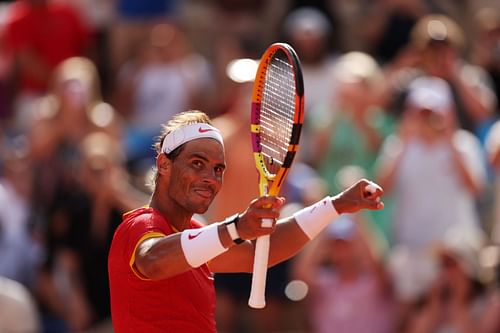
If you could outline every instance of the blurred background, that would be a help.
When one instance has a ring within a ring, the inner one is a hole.
[[[270,43],[281,41],[293,45],[301,60],[305,84],[305,123],[299,155],[282,194],[288,198],[283,217],[329,194],[334,195],[361,177],[373,179],[384,187],[385,210],[342,216],[294,258],[269,270],[266,309],[254,310],[247,306],[251,276],[247,274],[216,274],[218,332],[448,333],[453,332],[500,333],[499,241],[500,236],[500,4],[494,0],[295,0],[21,0],[0,2],[0,333],[113,332],[110,316],[107,255],[112,236],[124,212],[148,203],[150,191],[147,185],[156,159],[152,145],[162,126],[174,113],[197,108],[209,114],[226,139],[227,168],[223,187],[210,210],[199,218],[210,224],[242,210],[259,194],[248,132],[252,83],[259,57]]]

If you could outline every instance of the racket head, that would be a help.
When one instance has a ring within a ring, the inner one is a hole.
[[[261,58],[253,86],[251,120],[252,147],[256,166],[259,173],[259,185],[261,194],[277,195],[290,168],[299,146],[299,142],[304,116],[304,87],[302,73],[299,59],[296,53],[290,45],[283,43],[276,43],[268,47]]]

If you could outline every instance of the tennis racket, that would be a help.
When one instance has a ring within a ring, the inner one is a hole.
[[[298,150],[299,139],[303,121],[304,99],[304,90],[302,74],[298,57],[292,47],[283,43],[275,43],[268,47],[261,58],[253,86],[251,117],[251,134],[253,151],[255,162],[259,175],[259,190],[261,196],[277,196]],[[256,244],[251,291],[248,305],[253,308],[265,308],[265,290],[270,240],[270,236],[262,236],[257,239]],[[273,221],[269,219],[263,219],[262,223],[264,227],[271,227]]]

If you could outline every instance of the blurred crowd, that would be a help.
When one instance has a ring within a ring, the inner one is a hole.
[[[155,155],[152,145],[162,126],[174,113],[196,108],[208,113],[225,137],[227,168],[222,189],[208,212],[199,218],[210,224],[244,209],[259,192],[251,149],[249,119],[254,64],[269,44],[280,41],[293,45],[301,60],[305,86],[305,121],[298,158],[291,171],[282,194],[287,198],[284,217],[328,194],[336,194],[363,176],[383,186],[385,210],[342,216],[293,259],[269,269],[265,310],[248,309],[250,274],[217,274],[215,280],[217,295],[217,324],[220,332],[409,333],[500,333],[500,4],[493,0],[460,1],[434,0],[317,0],[313,1],[213,0],[0,0],[0,333],[113,332],[110,315],[107,255],[112,236],[125,211],[147,204]]]

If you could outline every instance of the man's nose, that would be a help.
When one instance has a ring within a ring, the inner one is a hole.
[[[204,172],[203,176],[203,180],[207,182],[211,182],[218,183],[221,181],[221,176],[213,169],[208,169]]]

